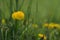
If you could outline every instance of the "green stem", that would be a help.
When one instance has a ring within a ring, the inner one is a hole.
[[[25,28],[20,36],[21,39],[23,35],[31,26],[32,25],[28,26],[28,24],[26,28]]]
[[[4,37],[3,28],[1,28],[2,40],[4,40]]]
[[[16,11],[18,11],[18,0],[16,0]]]
[[[7,36],[8,30],[6,30],[5,35],[5,40],[7,40]]]
[[[13,26],[13,40],[17,40],[16,37],[18,28],[17,24],[18,26],[18,22],[19,21],[15,20],[15,24]]]
[[[13,32],[13,40],[14,40],[14,35],[15,37],[14,30]]]
[[[20,6],[19,5],[19,9],[20,11],[24,3],[24,0],[22,0],[22,2]]]
[[[32,0],[30,0],[29,3],[27,10],[28,16],[28,21],[31,13],[31,10]]]

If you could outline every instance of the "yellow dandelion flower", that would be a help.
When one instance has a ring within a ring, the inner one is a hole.
[[[36,24],[32,24],[32,27],[37,28],[39,26]]]
[[[55,24],[55,28],[60,28],[60,25],[59,24]]]
[[[1,23],[2,21],[2,24],[5,24],[5,19],[2,19]]]
[[[42,26],[45,27],[49,28],[47,29],[56,28],[60,28],[60,25],[55,23],[48,23],[50,24],[46,23]]]
[[[50,23],[48,27],[50,30],[50,28],[54,28],[55,24],[54,23]]]
[[[38,36],[42,38],[44,35],[42,34],[38,34]]]
[[[44,36],[44,40],[48,39],[46,38],[48,37]]]
[[[45,40],[48,38],[43,34],[38,34],[39,38],[43,38]]]
[[[20,20],[24,19],[24,13],[21,11],[17,11],[16,13],[15,11],[12,15],[12,18],[15,19]]]

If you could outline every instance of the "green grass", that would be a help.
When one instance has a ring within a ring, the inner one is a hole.
[[[42,25],[47,22],[47,23],[51,23],[51,22],[55,23],[60,24],[60,0],[0,0],[0,40],[41,40],[38,38],[38,34],[40,33],[44,34],[49,38],[46,40],[50,39],[48,40],[60,40],[60,29],[52,29],[48,30],[48,29],[43,27]],[[23,21],[16,21],[12,19],[11,14],[16,11],[23,11],[25,14],[25,20]],[[36,24],[39,26],[36,28],[32,27],[32,24]],[[4,24],[2,24],[1,20],[4,19],[5,19],[6,23]],[[28,24],[25,23],[28,22]]]

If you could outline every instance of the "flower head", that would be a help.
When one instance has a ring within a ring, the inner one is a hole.
[[[55,24],[55,28],[56,28],[60,29],[60,25],[59,24]]]
[[[49,28],[54,28],[55,26],[55,24],[54,23],[50,23],[48,28],[51,29]]]
[[[39,38],[41,38],[45,40],[48,38],[43,34],[38,34]]]
[[[2,21],[2,24],[5,24],[5,19],[2,19],[1,23]]]
[[[12,15],[12,18],[15,19],[20,20],[24,19],[24,13],[21,11],[17,11],[16,13],[15,11]]]
[[[58,24],[52,23],[48,23],[50,24],[46,23],[42,26],[49,28],[48,29],[54,28],[60,26]]]
[[[43,37],[43,34],[38,34],[39,37]]]
[[[32,27],[37,28],[39,26],[36,24],[32,24]]]

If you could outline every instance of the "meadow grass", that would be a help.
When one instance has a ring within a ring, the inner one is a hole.
[[[60,40],[60,0],[0,0],[0,40]],[[23,14],[20,14],[21,10]],[[12,17],[13,15],[13,19]],[[19,14],[16,14],[17,13]]]

